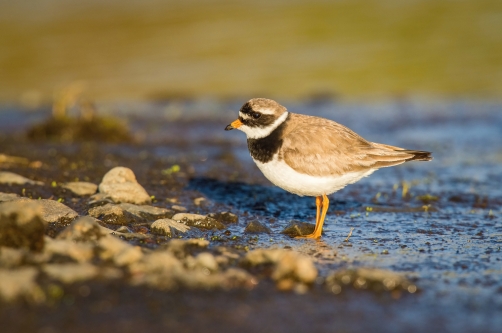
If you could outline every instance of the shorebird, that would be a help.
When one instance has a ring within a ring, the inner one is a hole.
[[[225,130],[239,129],[247,135],[248,148],[252,158],[265,177],[278,187],[300,196],[312,196],[316,198],[316,224],[312,234],[299,237],[318,239],[321,235],[329,204],[329,200],[327,196],[371,174],[380,168],[397,165],[410,161],[432,161],[431,153],[426,151],[411,150],[368,141],[345,126],[324,118],[292,113],[274,100],[262,98],[254,98],[245,103],[239,111],[239,118],[227,126]]]

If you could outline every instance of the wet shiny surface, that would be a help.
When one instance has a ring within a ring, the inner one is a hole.
[[[110,158],[96,164],[124,164],[134,169],[140,182],[158,198],[176,197],[181,205],[201,213],[229,210],[239,216],[239,223],[228,228],[230,236],[218,231],[210,234],[211,246],[245,245],[250,249],[266,247],[292,248],[313,258],[323,279],[334,269],[364,267],[381,268],[403,273],[418,286],[418,292],[398,299],[373,295],[371,291],[343,291],[338,296],[317,286],[304,296],[290,296],[272,291],[241,295],[184,294],[182,304],[202,311],[199,323],[210,322],[207,302],[215,302],[224,314],[232,316],[244,311],[244,318],[258,320],[284,331],[307,323],[318,331],[326,330],[330,323],[348,331],[361,332],[373,328],[381,332],[420,331],[470,332],[498,332],[502,327],[502,168],[502,105],[470,102],[444,102],[428,103],[417,101],[381,104],[322,103],[318,104],[285,104],[291,111],[324,116],[348,126],[369,140],[408,148],[433,151],[433,162],[415,162],[382,170],[330,196],[331,203],[321,241],[291,239],[279,232],[293,219],[313,223],[315,216],[315,198],[297,197],[271,185],[254,165],[248,153],[244,134],[238,131],[224,132],[225,125],[235,118],[238,102],[217,106],[229,112],[197,116],[193,104],[181,105],[182,116],[169,122],[169,105],[138,106],[148,111],[142,117],[129,115],[129,122],[142,143],[133,146],[115,145],[99,145],[93,148]],[[170,190],[162,189],[159,183],[161,169],[178,163],[188,176],[178,178],[179,187]],[[39,157],[52,148],[69,155],[91,149],[80,144],[62,145],[21,143],[18,154],[29,147],[39,147]],[[257,219],[273,231],[270,235],[248,235],[243,233],[247,222]],[[31,117],[13,118],[5,111],[0,116],[21,131]],[[280,316],[294,315],[294,311],[307,311],[310,317],[295,321],[279,320]],[[195,208],[190,200],[202,194],[210,203],[204,208]],[[17,150],[4,144],[10,140],[4,138],[2,150],[13,155]],[[118,292],[119,297],[128,298],[137,290]],[[140,307],[131,318],[140,322]],[[238,306],[247,302],[253,305],[245,311]],[[90,176],[92,181],[99,182],[98,173]],[[353,232],[348,242],[344,241],[352,228]],[[357,325],[358,318],[364,318],[364,324]],[[174,296],[165,296],[165,303]]]

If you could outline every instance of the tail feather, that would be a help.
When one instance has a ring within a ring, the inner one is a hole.
[[[368,155],[372,157],[372,159],[375,167],[379,168],[383,167],[387,167],[404,163],[410,161],[429,161],[433,159],[431,152],[405,149],[398,147],[382,144],[376,143],[372,143],[373,147],[377,148],[377,151]]]

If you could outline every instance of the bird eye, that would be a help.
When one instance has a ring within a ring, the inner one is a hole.
[[[254,119],[258,119],[261,115],[261,113],[256,112],[252,114],[252,116]]]

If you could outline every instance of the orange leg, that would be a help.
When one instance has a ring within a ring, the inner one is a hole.
[[[317,214],[316,215],[316,225],[313,233],[305,236],[299,236],[295,238],[311,238],[316,239],[321,237],[322,230],[327,211],[329,207],[329,200],[328,198],[324,193],[322,197],[320,196],[316,197]],[[319,216],[320,211],[321,215]]]

